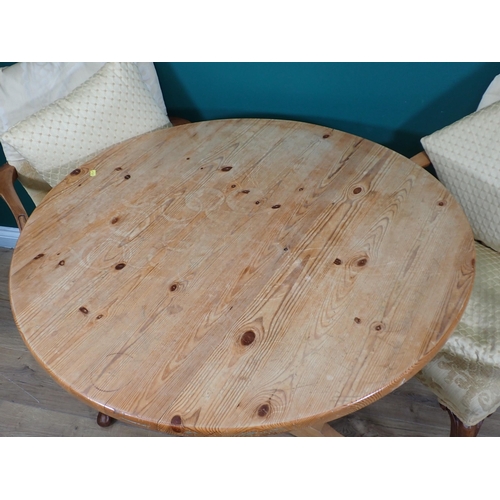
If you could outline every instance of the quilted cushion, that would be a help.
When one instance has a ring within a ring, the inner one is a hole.
[[[72,170],[110,146],[146,132],[171,125],[165,110],[160,108],[142,79],[138,67],[133,63],[106,63],[100,70],[65,97],[58,100],[22,121],[3,134],[1,140],[11,146],[22,155],[49,185],[54,187]]]
[[[10,128],[60,98],[65,97],[104,66],[105,62],[22,62],[0,69],[0,135],[4,133]],[[3,148],[7,161],[16,168],[20,181],[37,206],[51,188],[22,155],[7,143],[2,143]],[[136,64],[139,69],[142,79],[160,108],[166,112],[165,104],[154,65],[150,62],[140,62]]]
[[[422,139],[422,145],[432,162],[441,181],[457,199],[463,208],[473,229],[475,238],[492,248],[500,252],[500,102],[496,102]]]
[[[456,414],[465,425],[473,426],[495,411],[500,405],[500,254],[476,242],[476,275],[473,290],[467,307],[455,331],[438,354],[416,377],[437,394],[439,401]]]

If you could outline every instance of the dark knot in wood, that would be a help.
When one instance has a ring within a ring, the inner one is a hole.
[[[270,412],[270,408],[269,404],[264,404],[260,406],[258,410],[258,414],[260,417],[264,417]]]
[[[174,415],[171,420],[172,430],[177,433],[181,433],[183,429],[182,428],[182,420],[180,415]]]
[[[256,337],[256,333],[250,330],[248,331],[246,331],[241,337],[241,344],[245,346],[247,346],[253,343]]]

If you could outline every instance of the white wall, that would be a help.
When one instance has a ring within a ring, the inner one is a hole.
[[[13,228],[4,226],[0,226],[0,247],[7,248],[14,248],[17,242],[19,235],[19,228]]]

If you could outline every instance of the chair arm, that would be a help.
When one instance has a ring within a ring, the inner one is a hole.
[[[177,117],[169,117],[169,119],[173,126],[177,126],[192,123],[188,120],[183,118]]]
[[[14,216],[19,229],[22,230],[26,223],[28,218],[27,213],[14,187],[14,183],[17,178],[17,172],[15,168],[6,162],[5,164],[0,167],[0,196],[4,199]]]
[[[425,151],[423,151],[409,159],[416,163],[420,166],[424,168],[427,168],[431,166],[431,161]]]

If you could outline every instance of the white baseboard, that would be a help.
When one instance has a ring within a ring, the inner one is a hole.
[[[16,244],[19,237],[20,232],[18,228],[7,227],[5,226],[0,226],[0,247],[7,248],[14,248]]]

